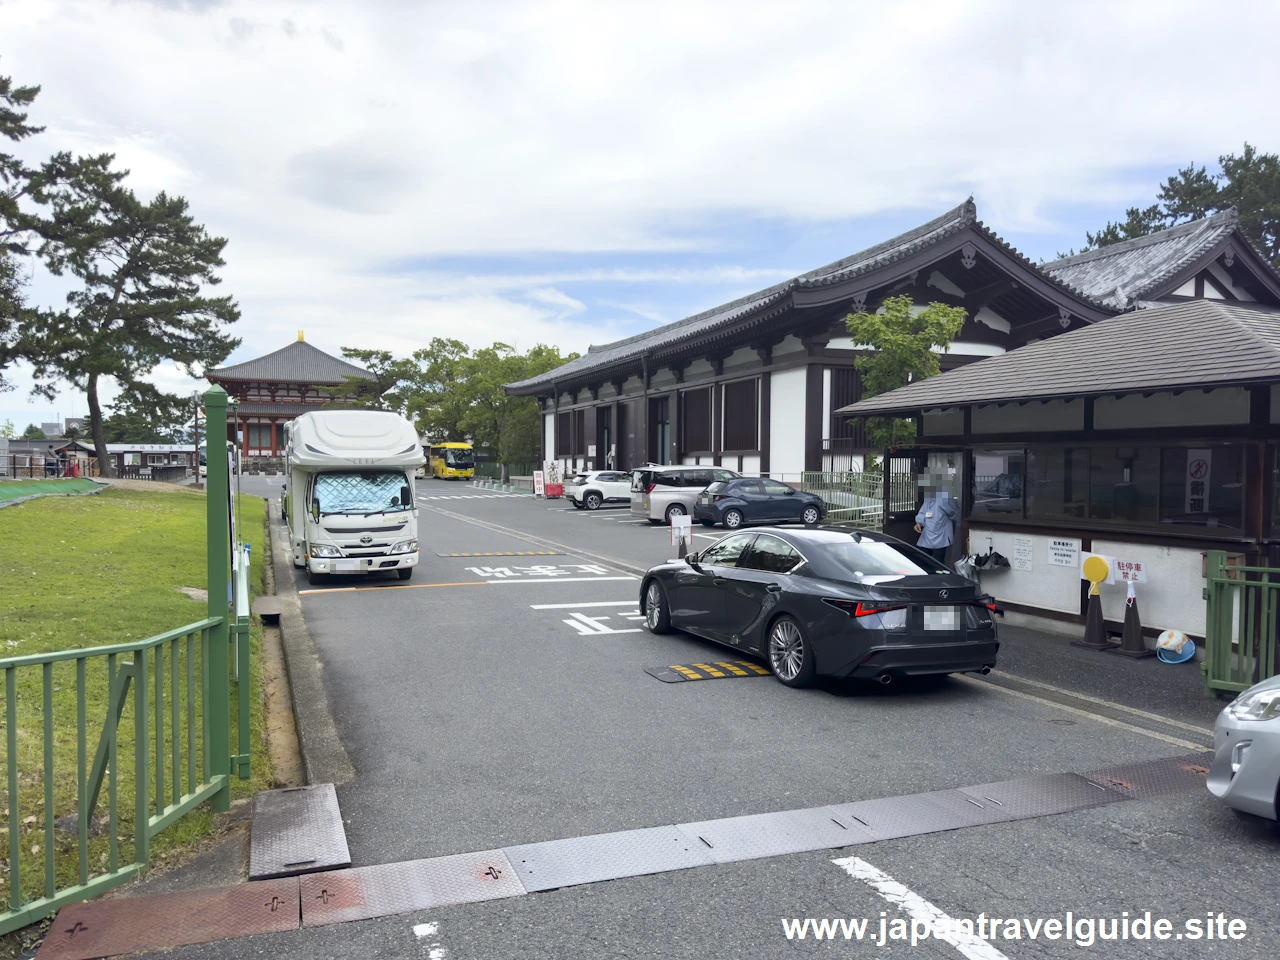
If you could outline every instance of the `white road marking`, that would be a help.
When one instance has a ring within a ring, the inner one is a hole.
[[[438,938],[439,925],[436,921],[413,925],[412,930],[418,940],[426,940],[430,941],[427,945],[428,949],[427,956],[428,960],[446,960],[447,952]]]
[[[546,604],[540,604],[530,605],[532,609],[538,610],[549,609],[578,609],[596,607],[621,606],[629,606],[633,607],[637,605],[635,600],[626,600],[622,601],[609,601],[593,602]]]
[[[640,628],[614,629],[603,625],[601,621],[611,618],[607,615],[594,617],[590,617],[582,613],[573,613],[570,619],[566,619],[561,622],[574,628],[581,635],[602,635],[641,632]]]
[[[1212,735],[1213,729],[1186,723],[1167,717],[1138,709],[1122,704],[1094,697],[1075,691],[1070,690],[996,670],[991,673],[997,677],[1006,676],[1020,683],[1061,694],[1065,694],[1074,698],[1109,707],[1113,709],[1160,722],[1164,724],[1197,733]]]
[[[936,938],[952,944],[968,960],[1008,960],[1007,955],[998,950],[987,941],[975,935],[956,931],[953,919],[937,907],[878,869],[857,857],[833,859],[834,864],[843,868],[852,877],[868,884],[883,898],[916,921],[926,924],[929,932],[937,931],[943,934]]]
[[[486,582],[493,584],[544,583],[564,583],[618,581],[634,581],[640,578],[635,576],[596,576],[594,577],[569,577],[535,578],[531,577],[523,578],[516,577],[492,580]]]

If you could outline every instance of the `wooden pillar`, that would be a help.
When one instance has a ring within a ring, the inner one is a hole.
[[[722,464],[721,452],[722,446],[722,400],[723,394],[721,382],[715,382],[712,386],[712,439],[713,465],[718,466]]]
[[[823,364],[811,361],[806,368],[806,387],[804,429],[805,442],[804,471],[822,471],[823,460],[822,451],[822,431],[823,417],[828,415],[828,411],[823,410]]]
[[[760,459],[760,473],[765,476],[771,472],[770,450],[771,442],[771,373],[768,369],[761,373],[759,381],[759,437]]]

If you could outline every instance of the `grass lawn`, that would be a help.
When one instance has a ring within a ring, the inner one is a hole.
[[[94,496],[40,498],[0,510],[0,657],[17,657],[59,650],[125,643],[166,632],[205,618],[206,606],[178,589],[206,587],[205,497],[189,493],[112,488]],[[17,668],[17,752],[19,760],[19,828],[22,832],[22,891],[27,900],[44,894],[45,853],[43,680],[40,666]],[[75,662],[64,662],[53,670],[55,864],[59,889],[77,882],[80,868],[76,828],[77,784],[77,690]],[[251,780],[232,779],[233,797],[248,796],[273,784],[265,738],[261,677],[260,629],[255,625],[252,637]],[[133,691],[118,728],[119,863],[132,862],[133,813]],[[165,858],[210,832],[213,817],[205,805],[176,821],[151,841],[152,861]],[[93,658],[86,663],[87,750],[90,764],[108,709],[105,658]],[[252,544],[252,581],[255,591],[262,590],[265,501],[243,497],[241,537]],[[88,861],[90,877],[108,870],[109,852],[106,824],[108,786],[104,784],[91,832]],[[0,856],[0,897],[9,900],[7,783],[0,783]],[[172,745],[168,659],[166,650],[166,744]],[[233,683],[232,750],[236,752],[236,713]],[[0,756],[7,758],[7,728],[0,738]],[[155,798],[155,749],[152,745],[152,794]],[[182,783],[187,781],[184,738]],[[185,720],[187,704],[182,696],[179,711]]]

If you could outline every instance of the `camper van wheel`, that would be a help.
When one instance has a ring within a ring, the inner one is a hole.
[[[327,575],[318,573],[312,570],[308,562],[306,566],[307,572],[307,579],[309,584],[314,585],[323,584],[327,579]]]
[[[397,569],[397,573],[400,580],[407,581],[411,579],[413,572],[413,567],[403,567]]]

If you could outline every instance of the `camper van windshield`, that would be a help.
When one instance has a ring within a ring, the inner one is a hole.
[[[343,513],[366,514],[406,508],[413,505],[400,505],[399,500],[403,488],[408,482],[404,474],[390,471],[323,473],[316,477],[313,496],[319,501],[320,513],[325,514]]]

